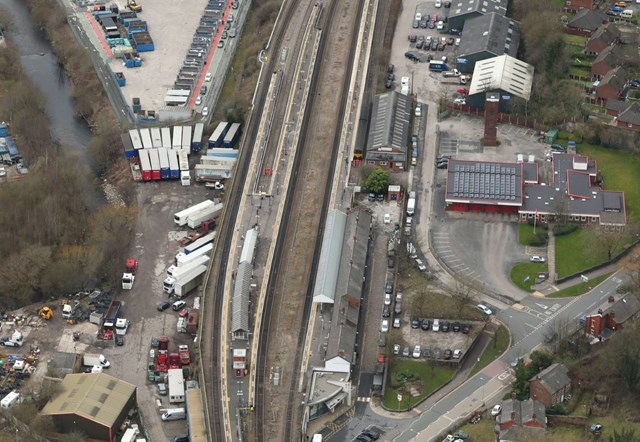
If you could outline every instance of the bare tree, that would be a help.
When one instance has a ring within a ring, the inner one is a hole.
[[[593,228],[595,243],[607,256],[607,260],[611,261],[613,257],[616,253],[620,252],[623,245],[628,240],[628,236],[624,230],[620,230],[616,228],[608,226],[598,226]]]
[[[473,303],[477,296],[477,290],[469,284],[458,280],[456,280],[455,284],[451,293],[451,296],[456,306],[457,311],[460,318],[462,316],[462,312],[465,307]]]

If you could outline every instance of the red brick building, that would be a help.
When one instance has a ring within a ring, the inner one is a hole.
[[[606,303],[600,306],[595,314],[589,315],[584,318],[585,330],[586,335],[592,339],[592,343],[607,339],[617,331],[622,323],[634,316],[640,309],[640,303],[634,294],[629,293],[623,295],[609,296]]]
[[[636,130],[640,130],[640,105],[637,103],[633,103],[627,107],[624,111],[619,114],[616,120],[617,127],[619,127]]]
[[[623,56],[618,46],[608,46],[598,55],[592,64],[591,71],[593,81],[602,79],[607,73],[616,68],[623,65]]]
[[[596,87],[596,103],[600,105],[605,105],[608,100],[619,100],[623,94],[627,84],[628,73],[621,67],[617,67],[606,74]]]
[[[576,12],[582,9],[594,9],[595,5],[595,0],[565,0],[564,10],[568,12]]]
[[[565,33],[584,36],[590,36],[600,27],[609,21],[607,17],[601,12],[588,9],[582,9],[568,22],[564,29]]]
[[[568,368],[562,364],[557,363],[548,367],[530,380],[530,399],[540,402],[547,408],[551,407],[557,403],[562,403],[571,392],[571,380],[568,375]]]
[[[585,46],[585,54],[598,54],[608,47],[619,43],[621,34],[618,28],[613,23],[609,23],[599,27],[590,37]]]

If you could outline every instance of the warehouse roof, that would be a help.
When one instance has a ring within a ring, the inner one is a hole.
[[[42,411],[43,415],[55,415],[74,414],[108,427],[112,426],[133,395],[135,395],[136,386],[104,373],[86,374],[68,374],[60,384],[60,392],[53,397],[46,405]]]
[[[514,95],[529,101],[532,86],[534,71],[534,67],[526,63],[508,55],[502,55],[500,56],[477,62],[474,69],[470,90],[470,95],[487,92],[493,90],[500,90]]]
[[[313,296],[313,301],[321,303],[334,303],[344,236],[347,217],[345,213],[338,210],[333,210],[328,214],[326,219],[322,245],[315,282]]]
[[[522,183],[523,177],[522,164],[516,163],[478,162],[450,159],[448,168],[445,197],[447,202],[471,202],[479,204],[491,204],[517,206],[522,205]]]
[[[454,0],[452,3],[449,14],[449,18],[474,13],[487,14],[493,12],[503,15],[506,15],[508,0]]]
[[[406,150],[409,137],[409,133],[412,105],[410,97],[393,91],[387,93],[375,95],[372,114],[368,135],[366,150],[367,159],[371,159],[373,155],[392,156],[400,154],[406,158]]]
[[[486,51],[497,56],[504,54],[515,56],[517,52],[520,41],[520,26],[518,22],[514,21],[503,15],[496,13],[489,13],[489,14],[478,16],[468,19],[458,51],[457,58],[463,58],[470,55]]]

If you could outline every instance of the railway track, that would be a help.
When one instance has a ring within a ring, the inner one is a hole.
[[[318,53],[323,62],[319,71],[315,72],[310,84],[309,100],[301,131],[306,137],[296,155],[293,172],[285,204],[285,213],[295,215],[284,218],[278,233],[281,239],[276,247],[267,290],[267,296],[263,314],[264,319],[260,334],[256,384],[255,441],[266,440],[263,435],[269,434],[271,440],[300,440],[300,406],[292,405],[300,402],[297,397],[303,346],[312,303],[312,294],[322,241],[324,224],[329,206],[332,183],[329,177],[333,177],[340,148],[340,130],[344,116],[350,74],[352,70],[354,55],[352,50],[347,53],[347,60],[333,61],[341,66],[342,72],[327,72],[335,67],[323,61],[332,59],[330,53],[336,48],[326,43],[338,44],[335,35],[343,30],[334,21],[338,4],[348,9],[355,7],[356,14],[350,30],[358,24],[364,0],[349,2],[332,1],[317,19],[316,26],[326,28],[321,38]],[[279,388],[286,391],[285,397],[274,398],[277,394],[268,395],[268,381],[273,363],[269,356],[278,353],[280,324],[286,324],[286,330],[289,335],[295,330],[293,350],[285,365],[289,368],[285,381]],[[273,318],[277,314],[280,319],[284,298],[296,293],[287,286],[288,268],[306,275],[296,286],[298,298],[294,314],[296,321],[277,320],[273,329]],[[316,106],[314,97],[326,95],[334,110],[336,101],[342,103],[328,125],[319,124],[319,120],[312,117],[321,110],[322,104]],[[280,409],[285,408],[284,419],[277,422],[267,433],[265,427],[269,421],[266,409],[273,411],[274,399],[280,399]],[[317,214],[309,225],[309,229],[300,229],[300,215],[310,210]],[[336,96],[335,82],[329,82],[326,78],[337,75],[342,81],[340,91]],[[321,200],[302,197],[311,189],[317,194],[324,195]],[[354,48],[357,33],[352,31],[350,48]],[[304,253],[303,257],[289,251],[302,249]],[[325,132],[324,137],[317,137],[317,129]]]

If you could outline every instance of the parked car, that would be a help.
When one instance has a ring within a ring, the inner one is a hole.
[[[475,307],[477,307],[477,309],[481,311],[487,315],[491,315],[493,313],[491,309],[489,309],[486,305],[482,304],[479,304]]]
[[[414,19],[412,26],[415,29],[419,28],[419,21],[418,19]]]
[[[441,326],[441,331],[445,332],[449,332],[450,328],[450,322],[448,321],[444,321]]]
[[[453,351],[453,359],[460,359],[462,352],[460,349],[457,349]]]
[[[393,80],[392,80],[389,78],[388,77],[385,81],[385,88],[388,89],[392,88],[393,84]]]
[[[409,357],[410,355],[410,348],[405,346],[402,352],[402,356],[405,357]]]
[[[393,282],[391,281],[387,281],[385,285],[385,292],[386,294],[390,294],[393,293]],[[385,218],[388,215],[389,217],[389,222],[385,222],[388,223],[390,222],[390,215],[388,214],[385,214]]]
[[[412,355],[413,358],[420,358],[422,355],[421,346],[419,345],[415,345]]]
[[[470,332],[471,328],[471,324],[467,323],[466,323],[462,325],[462,331],[464,334],[468,334]]]
[[[401,326],[401,322],[400,318],[395,318],[393,322],[393,328],[400,328]]]
[[[543,257],[541,256],[535,255],[530,257],[530,261],[534,263],[542,263],[546,262],[546,259]]]
[[[444,359],[446,360],[450,360],[452,357],[452,351],[450,349],[446,349],[444,352]]]
[[[388,268],[392,268],[391,269],[395,267],[395,263],[396,261],[395,257],[391,256],[387,259],[388,264]]]
[[[454,322],[452,325],[452,330],[455,332],[459,332],[461,329],[461,324],[458,322]]]
[[[391,305],[391,295],[389,293],[385,293],[384,300],[384,305],[388,305],[387,306]]]
[[[417,318],[413,318],[415,319],[412,319],[411,326],[412,329],[416,329],[420,328],[420,322]]]
[[[422,106],[419,102],[416,106],[415,111],[415,116],[417,117],[421,117],[421,112]]]
[[[440,323],[438,319],[434,319],[432,326],[432,330],[435,332],[438,332],[440,329]]]
[[[183,309],[185,307],[186,303],[186,302],[182,300],[177,300],[179,301],[175,301],[172,305],[172,309],[175,311],[179,311]]]
[[[171,307],[171,302],[167,301],[165,301],[158,304],[157,309],[159,311],[163,311]]]
[[[209,110],[208,111],[208,107],[205,106],[202,111],[202,115],[205,117],[208,116]]]
[[[385,213],[383,219],[384,224],[390,224],[391,220],[391,215],[387,213]]]
[[[491,413],[492,416],[497,416],[501,414],[502,409],[500,404],[497,404],[492,408]]]
[[[385,319],[381,323],[381,332],[385,333],[389,331],[389,321]]]
[[[396,355],[398,355],[400,352],[400,345],[398,344],[394,344],[393,350],[393,354]]]
[[[116,335],[115,338],[115,342],[116,346],[123,346],[124,344],[124,336],[122,335]]]
[[[435,7],[438,8],[442,7],[442,1],[440,0],[435,0]]]
[[[422,330],[428,331],[431,327],[431,321],[428,319],[423,319],[422,322],[421,326]]]

